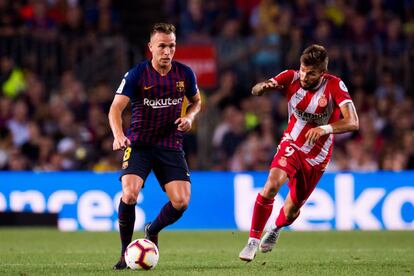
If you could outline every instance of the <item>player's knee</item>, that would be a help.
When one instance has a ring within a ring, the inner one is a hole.
[[[278,192],[280,188],[283,184],[284,183],[280,181],[276,178],[273,178],[269,177],[263,189],[263,196],[265,196],[267,198],[274,198]]]
[[[282,185],[286,182],[287,178],[287,177],[286,173],[279,169],[275,168],[273,169],[271,169],[268,177],[267,182],[269,183],[268,187],[269,186],[273,187],[273,189],[278,191]]]
[[[122,201],[127,204],[130,205],[135,204],[137,201],[137,194],[130,192],[124,192],[122,195]]]
[[[263,187],[262,196],[264,196],[266,198],[274,198],[276,196],[278,189],[274,188],[276,187],[265,185],[264,189]]]
[[[171,202],[174,208],[178,210],[186,210],[188,206],[189,202],[189,196],[183,196],[181,197],[176,198],[172,200],[171,201]]]

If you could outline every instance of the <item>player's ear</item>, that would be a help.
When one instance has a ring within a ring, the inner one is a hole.
[[[152,46],[151,42],[152,41],[148,42],[148,47],[151,53],[152,51]]]

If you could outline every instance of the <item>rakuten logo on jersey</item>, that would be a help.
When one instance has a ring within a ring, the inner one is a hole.
[[[154,109],[165,108],[171,106],[177,105],[182,103],[183,98],[173,99],[169,98],[163,99],[152,99],[144,98],[144,105],[149,106],[150,106]]]

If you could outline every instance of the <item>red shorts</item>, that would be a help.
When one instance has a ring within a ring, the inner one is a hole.
[[[278,168],[286,172],[289,178],[288,184],[290,191],[291,198],[295,204],[300,207],[304,204],[313,191],[324,172],[321,168],[315,167],[310,164],[306,161],[306,154],[297,149],[291,144],[292,140],[286,140],[281,142],[270,166],[270,168]]]

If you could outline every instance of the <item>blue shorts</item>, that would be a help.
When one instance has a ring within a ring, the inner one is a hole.
[[[125,150],[122,165],[122,169],[120,179],[121,179],[123,175],[132,174],[140,176],[145,181],[151,171],[153,171],[161,187],[165,191],[164,185],[174,180],[181,180],[190,182],[190,177],[189,170],[183,150],[168,149],[150,145],[132,145]]]

